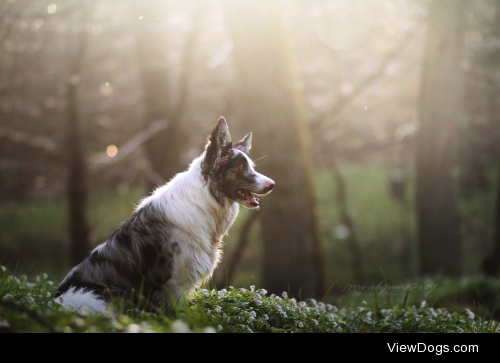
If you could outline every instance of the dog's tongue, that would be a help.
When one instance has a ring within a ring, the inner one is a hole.
[[[258,198],[254,198],[251,193],[247,192],[244,194],[246,195],[246,199],[247,203],[255,206],[259,205],[259,200]]]

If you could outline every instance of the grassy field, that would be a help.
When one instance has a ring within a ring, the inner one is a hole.
[[[382,283],[392,286],[407,283],[423,286],[436,283],[439,287],[425,296],[425,289],[412,289],[408,298],[409,303],[418,304],[425,299],[431,304],[445,305],[453,301],[452,305],[458,310],[467,305],[485,305],[484,315],[496,308],[500,311],[500,291],[495,280],[486,280],[478,275],[480,262],[490,246],[492,233],[491,222],[493,211],[493,193],[476,193],[461,200],[460,206],[466,278],[454,281],[432,277],[416,277],[416,260],[415,217],[411,203],[413,190],[409,184],[407,201],[404,205],[390,197],[388,185],[389,172],[385,169],[376,167],[366,168],[349,167],[344,170],[347,188],[347,205],[354,221],[363,256],[363,267],[367,280],[377,286]],[[67,262],[68,248],[65,201],[61,198],[49,199],[33,199],[21,203],[0,205],[0,262],[17,273],[32,276],[45,271],[55,283],[59,282],[71,267]],[[332,176],[327,171],[316,174],[318,210],[321,219],[328,281],[332,283],[342,278],[332,289],[327,300],[341,306],[356,307],[364,300],[375,303],[373,295],[351,287],[349,255],[345,238],[338,233],[339,221],[339,212],[335,198],[336,187]],[[132,213],[134,206],[145,195],[141,190],[132,189],[126,193],[104,191],[92,193],[89,209],[89,220],[91,228],[91,241],[93,245],[101,244]],[[234,286],[260,285],[260,265],[262,251],[258,225],[251,232],[250,242],[235,277]],[[234,250],[240,227],[251,211],[242,209],[237,221],[230,230],[223,253],[227,258]],[[411,246],[409,265],[401,255],[405,245]],[[404,293],[394,291],[394,296],[401,303]]]

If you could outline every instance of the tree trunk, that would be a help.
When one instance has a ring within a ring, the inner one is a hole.
[[[340,212],[340,219],[343,225],[348,228],[349,234],[347,237],[347,241],[351,257],[351,267],[355,283],[360,284],[365,283],[362,265],[362,258],[356,231],[354,225],[354,224],[348,211],[346,200],[346,194],[345,181],[343,176],[336,164],[333,161],[330,165],[334,179],[335,179],[337,188],[337,201]]]
[[[77,36],[76,49],[70,53],[70,61],[73,66],[67,92],[67,107],[68,132],[67,139],[68,161],[67,195],[69,206],[70,257],[72,265],[79,264],[85,257],[91,248],[89,240],[89,229],[86,215],[88,194],[88,169],[85,148],[86,141],[85,122],[82,107],[81,85],[87,59],[88,41],[88,35],[85,30],[85,26],[93,9],[93,4],[88,4],[80,24]]]
[[[165,34],[158,24],[159,12],[165,12],[165,2],[161,0],[134,1],[134,16],[143,18],[138,20],[137,43],[137,58],[139,63],[144,92],[146,113],[146,126],[160,120],[168,120],[168,128],[159,132],[145,144],[147,154],[153,169],[166,180],[170,179],[177,173],[183,170],[186,166],[180,163],[180,155],[186,142],[186,134],[182,132],[181,125],[182,116],[186,106],[188,91],[188,77],[192,68],[195,47],[200,25],[200,20],[205,4],[205,0],[201,1],[197,5],[191,20],[192,26],[187,36],[182,59],[182,72],[177,90],[178,96],[177,103],[173,107],[170,96],[170,77],[167,68],[167,53],[168,49]],[[154,189],[157,185],[151,185]]]
[[[498,178],[496,202],[495,212],[493,224],[494,230],[494,243],[492,251],[489,256],[486,257],[482,265],[482,271],[488,275],[493,276],[497,276],[500,271],[500,163],[498,165]],[[488,91],[490,125],[500,125],[500,103],[499,101],[500,93],[499,87],[491,86]],[[489,54],[486,55],[485,64],[487,68],[494,72],[500,63],[500,49],[496,48],[489,49]],[[496,0],[494,4],[495,8],[495,17],[493,30],[491,36],[495,39],[500,39],[500,0]],[[499,161],[500,161],[500,145],[497,145],[496,151],[496,155]]]
[[[456,129],[460,116],[462,89],[462,60],[464,11],[462,0],[433,0],[429,8],[427,37],[423,70],[420,105],[420,119],[421,125],[417,149],[417,204],[420,256],[420,273],[425,274],[442,274],[452,276],[460,275],[462,270],[460,241],[455,188],[455,183],[452,173],[456,159]]]
[[[226,0],[225,5],[227,19],[234,43],[234,60],[238,70],[241,87],[241,121],[254,131],[254,151],[257,156],[269,155],[259,163],[259,171],[275,180],[277,185],[272,194],[262,202],[260,218],[264,243],[263,286],[274,293],[288,291],[297,297],[302,291],[302,296],[323,295],[324,276],[315,200],[312,179],[313,168],[310,150],[310,138],[305,122],[302,96],[300,92],[298,66],[288,30],[284,21],[281,1],[249,0]]]

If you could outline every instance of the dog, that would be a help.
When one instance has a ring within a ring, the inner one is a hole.
[[[241,204],[250,209],[259,207],[259,196],[269,194],[276,184],[273,180],[255,171],[253,162],[248,155],[251,147],[252,133],[248,133],[242,140],[233,144],[226,121],[222,116],[211,132],[203,154],[192,162],[186,171],[178,174],[167,184],[156,189],[150,196],[143,199],[131,217],[126,221],[103,243],[90,252],[82,262],[71,270],[54,293],[55,301],[71,310],[80,309],[104,312],[109,302],[118,297],[125,297],[130,307],[137,304],[139,292],[149,300],[146,310],[170,312],[176,304],[181,304],[183,298],[211,276],[220,259],[222,239],[236,218]]]

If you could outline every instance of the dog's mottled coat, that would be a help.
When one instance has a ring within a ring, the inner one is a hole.
[[[69,308],[74,308],[78,303],[76,296],[82,297],[87,294],[81,301],[92,310],[103,311],[103,301],[107,302],[118,296],[128,297],[133,304],[134,292],[142,290],[144,295],[149,296],[151,310],[158,308],[168,311],[172,308],[172,301],[177,301],[200,283],[211,276],[220,259],[222,239],[236,218],[240,203],[250,208],[258,205],[258,200],[249,193],[266,194],[274,188],[274,181],[254,171],[253,163],[247,154],[251,146],[251,133],[233,146],[225,120],[221,118],[212,132],[204,154],[193,161],[187,171],[177,175],[167,184],[159,188],[150,196],[144,199],[130,218],[113,233],[108,240],[90,252],[83,262],[71,270],[56,291],[56,300]],[[213,170],[213,165],[233,147],[234,152],[220,171]],[[95,299],[95,304],[89,303],[88,294]],[[237,151],[237,145],[243,145],[244,151]]]

